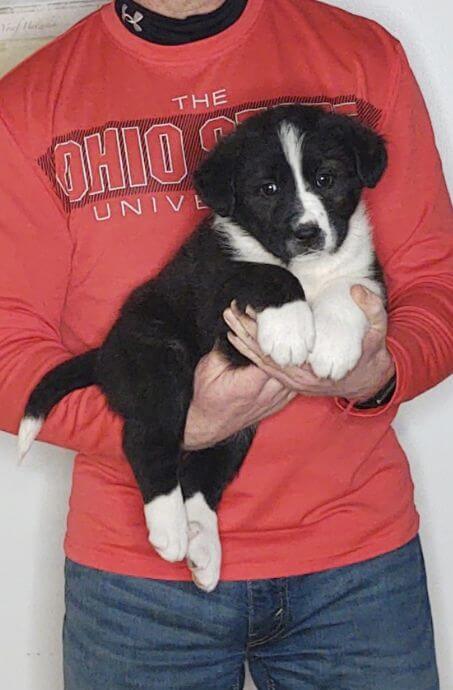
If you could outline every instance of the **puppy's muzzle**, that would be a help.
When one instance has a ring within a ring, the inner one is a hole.
[[[293,231],[295,237],[299,240],[311,241],[312,240],[318,239],[321,233],[320,227],[313,223],[308,223],[304,224],[300,224],[295,227]]]

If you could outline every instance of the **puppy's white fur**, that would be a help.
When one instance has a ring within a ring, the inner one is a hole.
[[[351,281],[351,285],[356,284],[363,285],[380,296],[382,296],[382,288],[380,284],[369,277],[370,267],[373,257],[372,232],[365,204],[362,200],[350,218],[348,232],[340,248],[334,252],[329,253],[324,251],[314,254],[299,255],[292,259],[288,268],[300,281],[304,289],[307,300],[311,305],[330,282],[341,280]]]
[[[217,217],[214,224],[215,229],[223,234],[234,255],[234,260],[278,265],[290,271],[300,281],[313,314],[315,337],[308,359],[315,373],[320,377],[330,377],[336,380],[340,379],[358,363],[362,350],[362,341],[368,327],[367,319],[350,295],[350,289],[354,284],[362,285],[382,297],[382,286],[369,276],[373,253],[371,228],[365,204],[361,202],[351,217],[347,236],[338,251],[330,252],[325,249],[318,253],[300,255],[292,259],[288,266],[263,247],[261,243],[229,219]],[[258,322],[258,334],[261,327]],[[304,318],[305,326],[308,319]]]
[[[23,459],[28,452],[33,442],[38,435],[40,430],[44,423],[44,419],[40,417],[39,418],[33,417],[24,417],[21,421],[18,433],[18,455],[19,463],[21,463]]]
[[[263,247],[261,243],[240,226],[227,217],[223,217],[215,215],[213,222],[213,229],[224,237],[226,246],[231,250],[233,261],[242,261],[256,263],[262,263],[274,265],[283,266],[282,261],[277,257]]]
[[[308,359],[313,371],[318,377],[339,380],[355,367],[362,353],[362,342],[368,328],[368,323],[364,313],[353,301],[350,294],[350,287],[354,284],[349,281],[336,281],[323,291],[321,295],[313,304],[313,314],[315,326],[315,336],[314,345]]]
[[[218,529],[217,515],[207,504],[201,492],[197,493],[186,501],[185,506],[188,522],[189,542],[187,556],[188,565],[192,573],[193,580],[197,586],[207,592],[211,592],[216,586],[219,580],[221,563],[221,547]]]
[[[181,489],[179,484],[174,490],[167,494],[160,495],[145,505],[145,518],[149,533],[149,541],[163,559],[172,562],[180,561],[184,559],[187,553],[188,541],[188,530],[186,513]]]
[[[279,307],[270,307],[259,313],[257,317],[258,333],[258,340],[261,350],[268,355],[279,365],[283,367],[291,365],[300,365],[306,361],[309,352],[312,348],[315,336],[312,312],[306,301],[298,300]]]
[[[328,215],[319,197],[314,193],[309,190],[307,183],[303,175],[303,150],[304,134],[298,131],[296,127],[288,122],[284,122],[280,127],[279,132],[279,136],[284,154],[293,174],[297,192],[301,207],[301,215],[299,221],[302,224],[307,224],[314,223],[323,231],[325,240],[325,250],[328,251],[332,250],[335,244],[335,239]]]
[[[289,268],[300,280],[313,311],[315,328],[315,342],[308,360],[315,374],[321,378],[329,377],[335,380],[339,380],[355,367],[362,353],[362,343],[369,326],[366,316],[351,297],[350,290],[353,285],[362,285],[382,297],[382,285],[369,277],[369,268],[373,255],[371,228],[363,201],[351,217],[348,234],[338,251],[318,257],[302,256],[294,258]]]

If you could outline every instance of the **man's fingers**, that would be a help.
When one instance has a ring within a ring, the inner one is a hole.
[[[231,329],[232,334],[237,336],[240,341],[241,339],[246,349],[245,352],[237,346],[235,342],[231,341],[240,352],[250,359],[251,359],[250,353],[254,353],[259,358],[261,362],[271,365],[273,364],[272,360],[262,352],[256,339],[257,331],[257,326],[253,318],[247,316],[238,311],[236,304],[232,303],[231,307],[223,312],[224,320]],[[253,359],[254,363],[257,362]]]
[[[244,347],[246,348],[247,352],[253,352],[259,359],[264,359],[263,353],[262,353],[256,340],[250,335],[241,331],[237,333],[232,330],[228,332],[230,333],[238,338],[238,340],[242,341]],[[227,322],[229,326],[233,329],[233,326]]]
[[[228,332],[227,337],[230,343],[242,354],[255,364],[264,370],[264,363],[262,359],[260,351],[255,348],[257,347],[251,347],[248,340],[246,343],[245,341],[232,332]]]
[[[251,318],[256,321],[257,317],[257,314],[255,310],[249,305],[247,305],[245,312]]]
[[[380,297],[361,285],[354,285],[351,289],[351,296],[364,313],[372,328],[378,331],[382,334],[385,334],[387,329],[387,313],[386,313],[383,301]]]
[[[290,380],[287,382],[276,377],[281,373],[276,367],[267,364],[239,338],[234,334],[228,331],[227,338],[237,350],[251,361],[267,378],[263,385],[261,393],[268,396],[271,395],[276,399],[276,404],[282,396],[283,392],[293,388]],[[291,397],[294,397],[295,393],[291,389]]]
[[[257,330],[256,323],[252,318],[241,313],[232,304],[230,308],[226,309],[223,314],[224,319],[227,324],[236,335],[252,346],[252,341],[256,342],[256,334]]]
[[[252,349],[232,332],[228,332],[227,337],[230,343],[242,354],[258,367],[261,372],[275,381],[279,381],[280,385],[286,386],[287,384],[283,377],[279,368],[267,357],[263,357],[260,351],[256,352]]]
[[[243,313],[239,308],[237,304],[237,300],[235,298],[230,304],[230,308],[235,314],[235,315],[240,317]],[[257,313],[256,312],[250,305],[247,305],[245,309],[245,313],[253,319],[256,320]]]
[[[232,328],[233,334],[238,336],[242,340],[247,348],[258,356],[263,365],[267,365],[273,369],[280,369],[275,363],[270,356],[263,353],[257,341],[257,335],[256,312],[250,307],[245,308],[250,311],[250,316],[245,315],[239,311],[235,302],[233,302],[230,308],[224,312],[224,318],[227,324]],[[261,368],[265,368],[260,364]]]
[[[235,300],[231,303],[230,308],[235,318],[242,326],[245,331],[252,337],[256,340],[257,332],[256,314],[251,307],[246,307],[246,313],[241,312],[238,307]]]

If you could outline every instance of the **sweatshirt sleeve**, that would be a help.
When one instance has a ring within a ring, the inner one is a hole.
[[[377,253],[383,267],[388,291],[388,311],[389,315],[387,345],[396,365],[397,385],[391,401],[385,406],[369,410],[350,410],[353,415],[368,416],[380,414],[392,406],[409,400],[439,383],[453,371],[453,212],[425,103],[402,48],[397,44],[397,55],[388,108],[385,114],[382,129],[388,145],[389,165],[383,179],[368,197]]]
[[[45,373],[60,363],[73,356],[61,343],[60,326],[71,269],[72,243],[66,217],[39,167],[26,158],[4,121],[0,118],[0,255],[1,259],[0,282],[0,428],[15,434],[30,392]],[[93,386],[68,395],[52,410],[38,439],[86,454],[113,456],[121,454],[122,421],[108,409],[105,398],[98,388]]]

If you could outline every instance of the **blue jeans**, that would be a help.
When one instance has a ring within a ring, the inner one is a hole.
[[[248,661],[256,686],[261,690],[439,690],[423,556],[417,538],[398,550],[362,563],[310,575],[266,580],[221,583],[212,594],[203,593],[192,584],[128,577],[95,570],[66,561],[66,614],[64,626],[64,660],[65,690],[241,690],[244,679],[244,661]]]

